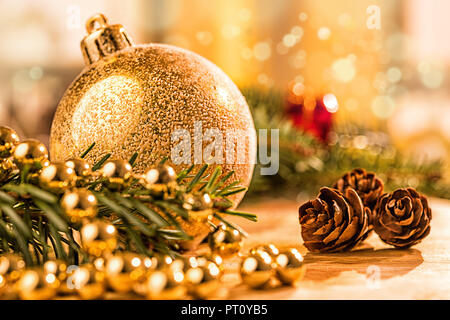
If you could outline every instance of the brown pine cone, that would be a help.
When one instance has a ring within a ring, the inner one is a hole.
[[[350,250],[363,240],[369,231],[368,222],[370,210],[364,207],[361,200],[356,191],[350,188],[346,189],[345,196],[337,190],[325,187],[320,189],[319,196],[315,199],[304,203],[299,209],[299,218],[301,226],[301,232],[304,243],[307,249],[313,252],[335,252],[339,251]]]
[[[384,242],[399,248],[407,248],[418,243],[430,233],[430,222],[432,218],[431,208],[429,208],[427,199],[412,188],[406,189],[398,189],[391,193],[384,194],[379,200],[372,217],[375,231]]]
[[[378,198],[382,195],[383,191],[383,182],[372,172],[368,172],[361,168],[357,168],[347,173],[338,180],[333,186],[333,188],[337,189],[343,193],[344,193],[347,188],[352,188],[357,192],[361,199],[365,207],[367,207],[372,210],[375,208]]]

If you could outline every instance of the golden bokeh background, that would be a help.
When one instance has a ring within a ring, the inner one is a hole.
[[[0,0],[0,123],[9,125],[17,129],[22,137],[35,137],[47,143],[50,125],[56,106],[63,92],[84,66],[79,44],[85,34],[84,23],[93,13],[102,12],[114,23],[122,23],[136,43],[159,42],[177,45],[195,52],[211,60],[220,67],[241,87],[254,86],[284,90],[295,87],[297,91],[315,94],[333,93],[337,97],[339,108],[336,117],[337,124],[354,123],[378,130],[387,130],[399,147],[428,158],[450,158],[450,102],[449,89],[450,43],[447,38],[450,22],[446,16],[450,9],[450,2],[445,0],[278,0],[135,0],[131,1],[109,0],[70,1],[62,0]]]

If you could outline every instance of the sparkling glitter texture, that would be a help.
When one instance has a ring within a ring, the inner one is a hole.
[[[256,153],[256,135],[252,118],[247,103],[237,87],[226,74],[216,66],[197,54],[172,46],[157,44],[149,44],[128,47],[117,51],[88,66],[69,87],[60,102],[53,120],[51,131],[50,151],[52,161],[63,161],[69,158],[77,157],[95,141],[96,146],[88,155],[87,159],[91,164],[107,153],[112,153],[112,158],[128,160],[134,152],[140,153],[135,170],[142,173],[166,156],[171,158],[171,148],[180,141],[171,141],[172,132],[177,129],[187,129],[191,136],[191,160],[194,164],[194,122],[201,121],[203,131],[218,128],[224,137],[228,132],[238,132],[245,137],[245,146],[239,145],[234,149],[245,153],[245,161],[238,164],[225,163],[225,153],[222,166],[225,174],[232,170],[236,171],[234,178],[241,181],[241,185],[248,186],[252,175]],[[178,170],[188,166],[187,164],[173,165]],[[212,141],[203,141],[203,151],[208,144]],[[227,151],[224,138],[222,149]],[[233,200],[239,202],[243,195]],[[242,154],[235,157],[242,160]],[[214,165],[208,169],[213,171]]]

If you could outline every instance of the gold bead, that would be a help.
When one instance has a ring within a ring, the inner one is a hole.
[[[35,172],[48,165],[48,153],[47,149],[44,144],[37,140],[33,139],[28,139],[23,141],[17,145],[14,151],[13,157],[16,164],[20,169],[27,167],[29,168],[30,172]]]
[[[148,275],[155,271],[158,267],[159,263],[158,262],[158,258],[154,256],[155,257],[151,257],[143,256],[142,259],[142,265],[144,269],[144,273],[143,276],[136,278],[138,279],[134,282],[133,289],[134,292],[139,295],[145,296],[147,292],[147,279]]]
[[[106,253],[111,252],[116,248],[117,244],[117,230],[113,225],[103,221],[99,220],[95,220],[86,224],[80,229],[82,246],[90,255],[98,257]]]
[[[12,160],[11,158],[7,158],[3,159],[0,158],[0,183],[6,180],[16,168],[16,166]]]
[[[276,258],[280,253],[279,249],[274,245],[272,244],[264,244],[251,249],[250,252],[251,254],[255,253],[259,251],[264,251],[268,253],[271,257]]]
[[[6,290],[7,286],[7,282],[6,278],[2,275],[0,275],[0,298],[1,300]]]
[[[61,293],[65,294],[69,294],[73,292],[73,288],[69,288],[67,284],[68,273],[68,267],[66,263],[62,260],[58,259],[54,260],[49,260],[45,262],[43,266],[43,270],[45,274],[53,274],[58,279],[59,283],[58,291]]]
[[[44,273],[48,274],[50,273],[55,275],[58,279],[62,281],[66,279],[67,277],[66,270],[67,272],[67,264],[62,260],[56,259],[58,260],[49,260],[44,263],[43,267]]]
[[[0,275],[4,276],[8,282],[13,283],[19,279],[25,269],[26,265],[25,261],[23,259],[20,255],[14,254],[5,254],[0,257]]]
[[[187,288],[183,285],[184,277],[182,270],[174,270],[170,268],[166,268],[166,269],[155,271],[149,274],[146,284],[147,286],[147,296],[149,299],[164,300],[176,300],[185,298],[187,292]]]
[[[16,285],[18,293],[20,298],[24,300],[47,300],[52,298],[56,295],[58,286],[59,286],[59,281],[55,275],[50,273],[44,273],[42,269],[32,269],[25,271]]]
[[[8,127],[4,126],[0,126],[0,159],[2,159],[9,158],[13,153],[15,148],[19,143],[19,138],[16,132],[12,129]]]
[[[158,259],[155,257],[143,257],[143,263],[144,267],[148,270],[153,270],[157,268],[158,266]]]
[[[171,166],[165,165],[159,165],[155,168],[151,168],[153,169],[148,170],[144,177],[146,183],[149,184],[167,184],[176,181],[176,177],[177,177],[175,170]]]
[[[92,170],[91,166],[86,160],[73,158],[73,159],[66,160],[65,163],[67,166],[72,168],[75,172],[77,176],[82,177],[86,177],[91,175],[92,174]]]
[[[113,290],[120,293],[126,293],[131,291],[136,283],[144,278],[147,270],[144,264],[144,257],[141,255],[129,252],[125,252],[116,254],[107,258],[105,271],[108,283]]]
[[[197,211],[205,210],[210,209],[213,207],[213,203],[209,195],[210,194],[204,193],[206,194],[188,194],[184,195],[184,202],[183,207],[188,210]]]
[[[93,193],[88,190],[84,188],[66,191],[61,200],[61,205],[66,214],[70,219],[72,223],[77,223],[81,222],[84,218],[94,218],[97,213],[97,200]]]
[[[243,282],[247,285],[252,288],[258,289],[263,287],[269,284],[274,275],[274,269],[275,265],[271,256],[267,252],[263,251],[259,251],[249,255],[243,260],[241,264],[240,271]]]
[[[210,256],[210,260],[216,264],[219,268],[222,268],[223,266],[223,259],[221,255],[217,254],[213,254]]]
[[[106,185],[111,189],[115,190],[119,190],[123,189],[132,177],[132,172],[133,174],[132,167],[128,161],[120,160],[112,160],[107,162],[101,167],[100,171],[103,177],[106,178]]]
[[[73,273],[72,277],[74,286],[77,292],[82,299],[88,300],[99,299],[104,295],[105,291],[105,273],[97,270],[96,271],[95,267],[89,264],[85,264],[78,267]]]
[[[143,186],[147,189],[152,196],[158,198],[162,198],[167,197],[170,192],[176,185],[176,175],[175,171],[171,166],[165,165],[158,165],[158,166],[149,170],[142,176],[140,181]]]
[[[158,255],[157,258],[158,263],[156,268],[160,270],[164,269],[177,270],[183,270],[185,266],[185,262],[181,259],[177,258],[173,258],[167,255]]]
[[[42,169],[39,176],[39,183],[41,187],[55,193],[61,193],[74,184],[76,177],[74,170],[63,163],[51,163]]]
[[[303,262],[303,258],[296,248],[286,250],[282,250],[276,259],[278,266],[276,270],[277,278],[284,284],[290,285],[294,285],[303,277],[305,270]]]
[[[185,279],[188,285],[188,291],[194,298],[203,299],[211,298],[217,291],[221,287],[220,278],[221,270],[214,262],[208,261],[206,264],[195,267],[189,268],[185,273]]]
[[[238,230],[230,228],[223,224],[220,224],[216,229],[209,237],[209,244],[212,250],[216,252],[223,257],[229,257],[239,252],[242,247],[242,236]]]

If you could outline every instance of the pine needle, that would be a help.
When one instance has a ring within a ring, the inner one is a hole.
[[[94,148],[95,144],[95,142],[94,142],[81,154],[80,158],[82,159],[86,157],[90,151]]]
[[[103,157],[96,163],[93,165],[92,170],[92,171],[96,171],[101,168],[106,161],[111,157],[111,153],[107,154]]]

